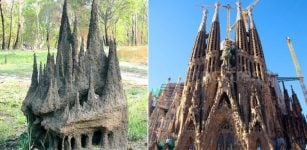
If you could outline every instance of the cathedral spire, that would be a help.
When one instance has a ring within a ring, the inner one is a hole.
[[[287,113],[290,113],[291,111],[290,100],[288,92],[286,88],[285,87],[284,81],[282,81],[283,91],[284,95],[283,93],[284,97],[286,106]]]
[[[254,68],[256,77],[262,79],[262,80],[265,78],[266,66],[261,42],[255,25],[252,14],[252,10],[250,9],[248,9],[248,14],[250,22],[249,36],[249,40],[250,54],[253,55],[254,59]]]
[[[297,96],[294,90],[293,91],[293,87],[291,85],[292,97],[292,103],[293,107],[292,105],[293,110],[297,113],[298,116],[301,115],[302,109]]]
[[[220,3],[218,2],[216,3],[215,4],[215,12],[213,17],[212,22],[219,22],[219,11]]]
[[[239,49],[246,51],[248,51],[247,36],[247,35],[243,19],[242,20],[241,6],[241,2],[239,1],[235,4],[237,4],[237,12],[236,29],[236,36],[235,40],[237,45]]]
[[[253,56],[258,56],[262,58],[264,58],[263,55],[262,47],[260,39],[254,22],[252,14],[252,10],[250,9],[248,9],[248,14],[250,22],[250,37],[249,35],[250,39],[250,44],[252,52],[255,55]]]
[[[250,9],[246,10],[248,11],[248,13],[250,24],[250,29],[255,29],[254,21],[252,15],[252,10]]]
[[[242,19],[241,5],[241,2],[239,1],[236,2],[237,8],[237,16],[236,21],[238,21]]]
[[[203,15],[201,25],[200,23],[199,30],[197,31],[202,32],[200,31],[205,32],[206,32],[206,23],[208,11],[209,10],[205,9],[203,11]]]
[[[206,50],[206,55],[210,53],[210,55],[205,61],[206,66],[205,67],[206,72],[211,72],[219,70],[220,66],[219,60],[220,54],[220,24],[218,18],[218,13],[220,5],[221,4],[217,3],[215,5],[215,13],[213,17],[212,23],[208,38],[208,44]]]

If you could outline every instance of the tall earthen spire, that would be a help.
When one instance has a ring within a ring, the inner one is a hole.
[[[33,65],[33,69],[31,83],[31,88],[36,88],[38,85],[38,75],[37,60],[35,52],[34,54]]]
[[[71,37],[72,37],[69,20],[67,9],[67,0],[64,1],[64,2],[60,28],[58,44],[57,56],[56,58],[57,70],[60,70],[60,66],[61,68],[62,66],[64,75],[67,77],[70,71],[71,73],[70,69],[72,65],[72,56]],[[62,57],[62,63],[61,60],[61,55]]]
[[[100,49],[100,41],[98,21],[98,0],[93,0],[92,3],[91,17],[90,19],[89,30],[87,40],[87,49],[88,53],[92,54],[93,56],[97,56],[98,52]]]
[[[121,78],[120,73],[119,62],[117,56],[116,46],[116,42],[115,39],[113,39],[109,41],[109,51],[107,69],[107,73],[105,86],[102,95],[106,95],[109,93],[121,93],[124,91],[117,91],[120,89],[122,89]],[[114,96],[118,99],[123,99],[124,95],[116,94],[117,95],[112,95]],[[110,101],[110,103],[118,103],[115,101]],[[106,96],[105,100],[106,99],[111,99]],[[113,90],[116,89],[118,89],[117,90]]]
[[[78,60],[78,45],[79,47],[78,42],[78,30],[77,25],[78,23],[77,16],[75,16],[73,31],[72,36],[72,55],[73,61],[72,59],[73,67],[73,73],[75,68],[76,68]]]

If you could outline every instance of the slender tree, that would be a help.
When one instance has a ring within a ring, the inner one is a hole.
[[[119,13],[123,11],[127,7],[127,3],[128,4],[126,0],[105,0],[100,2],[100,14],[104,28],[104,32],[105,44],[108,45],[109,43],[109,28],[110,26],[114,26],[118,20],[119,16],[120,16]]]
[[[0,1],[0,10],[2,25],[2,49],[4,50],[6,48],[5,41],[5,25],[4,20],[5,22],[4,17],[2,5],[2,1]]]
[[[21,16],[22,9],[20,8],[22,8],[21,4],[21,0],[18,0],[18,22],[16,36],[15,42],[13,48],[14,49],[19,49],[21,44],[20,45],[21,41],[20,43],[21,39],[21,31],[22,33],[21,29],[22,31]]]
[[[40,7],[39,2],[40,4],[40,0],[36,0],[35,4],[35,8],[36,22],[36,45],[35,45],[39,50],[40,48],[41,43],[40,34],[40,24],[39,19]]]
[[[11,1],[10,17],[10,22],[9,35],[7,49],[10,49],[12,35],[12,31],[13,21],[13,12],[14,4],[14,0]]]

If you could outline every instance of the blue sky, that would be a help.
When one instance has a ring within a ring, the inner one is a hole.
[[[204,4],[212,5],[217,1],[209,0],[149,0],[149,90],[158,88],[161,84],[166,82],[168,77],[171,77],[172,81],[176,81],[180,77],[185,78],[187,70],[188,62],[197,32],[202,16],[202,9],[195,5]],[[283,77],[292,77],[296,76],[295,70],[286,41],[287,35],[291,38],[301,67],[303,75],[307,76],[307,1],[303,0],[261,0],[253,11],[254,20],[261,39],[267,66],[269,70]],[[303,98],[302,91],[298,81],[286,82],[286,86],[290,92],[290,85],[292,85],[299,97],[305,114],[307,114],[307,108]],[[220,11],[221,35],[221,39],[225,39],[226,29],[226,19],[227,13],[225,9],[221,8]],[[207,23],[207,31],[209,31],[214,10],[209,8]],[[219,0],[222,5],[230,4],[235,7],[235,0]],[[236,16],[236,10],[232,10],[231,15],[231,24],[234,23]],[[247,7],[253,0],[242,1],[242,8]]]

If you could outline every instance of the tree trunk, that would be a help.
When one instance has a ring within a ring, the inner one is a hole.
[[[12,4],[10,12],[10,22],[9,37],[8,42],[7,49],[10,49],[11,41],[12,34],[12,30],[13,20],[12,22],[13,18],[13,14],[14,0],[12,0]]]
[[[137,13],[134,13],[132,16],[132,24],[131,28],[132,32],[131,37],[131,44],[132,46],[136,46],[138,42],[137,41]]]
[[[15,42],[13,48],[14,49],[19,49],[20,47],[21,32],[21,8],[20,4],[21,6],[20,0],[18,0],[18,23],[16,37]]]
[[[40,47],[40,30],[39,15],[39,8],[38,1],[36,1],[37,5],[36,6],[36,12],[35,10],[36,14],[36,24],[37,28],[36,33],[36,44],[35,45],[38,50]]]
[[[137,46],[138,42],[137,37],[137,31],[138,33],[137,28],[137,13],[135,13],[134,16],[134,46]]]
[[[2,4],[0,4],[0,9],[2,24],[2,40],[3,38],[2,45],[2,46],[3,51],[6,47],[5,42],[5,28],[4,17],[3,13]]]

